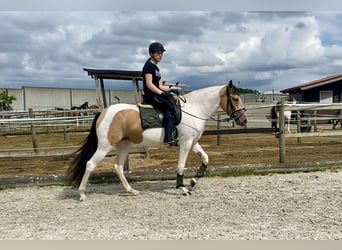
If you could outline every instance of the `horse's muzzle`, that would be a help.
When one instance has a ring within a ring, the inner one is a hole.
[[[238,109],[233,112],[231,116],[232,116],[232,117],[236,123],[238,125],[243,126],[247,124],[247,118],[246,113],[245,115],[246,109],[244,108],[240,108],[242,109]]]

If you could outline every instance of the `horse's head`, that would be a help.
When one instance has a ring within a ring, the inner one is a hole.
[[[84,102],[81,106],[78,107],[78,109],[89,109],[89,105],[88,102]]]
[[[229,84],[225,87],[221,89],[220,94],[220,107],[226,112],[230,119],[234,119],[237,125],[245,125],[247,122],[247,117],[245,113],[246,110],[240,97],[238,94],[238,88],[233,84],[231,80],[230,80]]]

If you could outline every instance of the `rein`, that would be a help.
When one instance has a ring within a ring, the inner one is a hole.
[[[203,118],[195,115],[183,110],[182,108],[181,111],[182,112],[189,115],[190,116],[191,116],[198,119],[206,121],[207,120],[211,118],[212,117],[207,118]],[[185,97],[183,96],[177,95],[178,98],[184,103],[186,103],[187,102]]]
[[[203,120],[207,120],[211,118],[212,117],[207,118],[203,118],[192,114],[183,110],[182,111],[182,112],[191,116],[198,119]]]
[[[221,119],[216,119],[211,116],[208,118],[203,118],[195,115],[183,110],[180,110],[184,113],[195,118],[206,121],[210,119],[210,120],[218,122],[226,122],[224,121],[230,122],[228,121],[233,120],[237,113],[238,114],[242,112],[245,112],[246,110],[245,108],[241,108],[233,111],[229,116],[229,117]],[[226,93],[227,97],[227,111],[229,103],[233,106],[231,103],[230,94],[230,92],[228,86],[227,87]],[[186,103],[186,98],[183,96],[177,95],[178,98],[184,103]]]

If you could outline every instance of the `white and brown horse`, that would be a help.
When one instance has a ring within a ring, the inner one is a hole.
[[[273,106],[270,111],[271,123],[271,128],[275,128],[275,132],[279,132],[278,126],[277,125],[279,122],[279,108],[278,106],[283,102],[279,101],[276,106]],[[284,114],[285,121],[287,124],[287,132],[290,133],[291,133],[290,125],[291,121],[292,111],[286,110],[285,109]],[[294,97],[292,103],[295,104],[296,104],[296,100]]]
[[[128,154],[130,145],[135,144],[158,147],[163,146],[164,128],[152,128],[143,130],[140,119],[139,110],[136,105],[120,103],[112,105],[105,109],[95,117],[89,134],[81,148],[76,152],[72,163],[67,171],[66,175],[74,185],[79,186],[80,200],[82,201],[86,198],[85,191],[89,177],[96,167],[112,149],[116,148],[117,154],[114,167],[126,191],[135,195],[140,193],[131,187],[126,178],[123,171],[123,167]],[[243,104],[238,94],[238,90],[230,80],[229,85],[209,87],[190,92],[184,96],[184,103],[182,103],[182,116],[181,121],[177,127],[178,135],[179,155],[176,187],[181,189],[186,194],[190,194],[189,190],[183,185],[183,174],[186,161],[190,150],[191,150],[201,157],[202,163],[195,178],[191,179],[191,185],[194,186],[198,178],[204,176],[207,165],[209,161],[208,156],[201,147],[198,142],[205,128],[206,122],[220,106],[237,125],[244,125],[247,121]]]

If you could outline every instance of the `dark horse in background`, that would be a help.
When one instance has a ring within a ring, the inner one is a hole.
[[[84,102],[82,105],[78,106],[73,106],[72,105],[71,110],[85,110],[89,109],[89,105],[88,102]],[[70,112],[69,115],[72,116],[80,116],[84,115],[84,113],[80,111],[76,111],[74,112]]]
[[[84,102],[82,105],[78,106],[72,106],[70,110],[68,109],[57,107],[55,107],[55,110],[60,111],[67,111],[64,113],[68,116],[81,116],[85,115],[84,110],[90,111],[88,110],[95,111],[99,109],[99,106],[95,105],[89,105],[89,103],[88,102]]]

